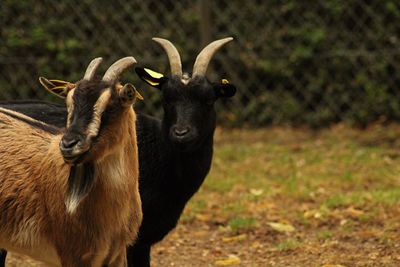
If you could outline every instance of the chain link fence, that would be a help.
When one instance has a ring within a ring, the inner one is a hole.
[[[210,65],[208,76],[210,80],[228,79],[238,87],[238,93],[233,99],[220,101],[217,105],[220,121],[228,125],[305,124],[315,126],[322,126],[341,121],[364,124],[379,120],[399,120],[400,114],[400,2],[396,0],[342,0],[308,1],[293,0],[283,1],[272,0],[224,1],[201,0],[193,1],[144,1],[68,0],[62,1],[40,0],[1,0],[0,6],[0,100],[29,98],[57,100],[46,94],[37,81],[39,76],[75,81],[81,77],[86,66],[93,57],[104,56],[103,69],[118,58],[133,54],[140,64],[165,73],[169,73],[169,66],[165,52],[150,39],[155,36],[170,39],[180,51],[185,71],[191,71],[195,58],[202,47],[212,40],[229,36],[235,37],[235,42],[229,44],[217,54]],[[123,79],[133,81],[145,96],[145,102],[138,107],[139,111],[161,116],[159,92],[143,83],[132,72],[125,75]]]

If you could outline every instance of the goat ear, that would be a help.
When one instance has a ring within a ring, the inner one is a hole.
[[[74,214],[76,211],[79,205],[82,201],[89,193],[93,187],[95,183],[96,176],[94,174],[94,168],[93,163],[84,163],[86,164],[75,165],[71,167],[70,174],[68,178],[67,185],[67,189],[65,197],[65,203],[67,210],[68,214]]]
[[[61,98],[65,98],[70,90],[74,88],[75,88],[75,84],[66,81],[58,80],[49,80],[43,77],[39,77],[39,81],[46,90],[55,95]]]
[[[158,88],[160,88],[162,84],[166,79],[163,74],[159,73],[147,68],[136,67],[135,70],[138,76],[145,82],[151,86]]]
[[[231,84],[228,80],[224,79],[222,79],[220,83],[218,83],[214,84],[214,90],[215,92],[217,97],[220,98],[222,97],[227,98],[234,96],[237,90],[235,86]]]
[[[135,103],[136,99],[142,100],[144,99],[142,96],[132,84],[128,83],[127,83],[120,89],[119,94],[120,99],[123,106],[128,107]]]

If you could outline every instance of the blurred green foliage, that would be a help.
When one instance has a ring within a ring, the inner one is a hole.
[[[241,21],[237,36],[245,36],[250,53],[236,56],[235,66],[245,66],[240,76],[254,75],[253,79],[242,85],[252,90],[253,95],[242,99],[245,109],[238,109],[236,116],[240,121],[256,125],[270,123],[280,123],[308,124],[314,126],[321,126],[340,121],[345,121],[364,125],[377,120],[400,120],[399,83],[400,85],[400,2],[393,0],[374,1],[348,0],[305,1],[289,0],[287,1],[255,1],[247,14],[240,17]],[[230,10],[240,9],[241,1],[230,1]]]
[[[228,46],[215,57],[209,74],[212,80],[228,78],[238,86],[238,95],[231,101],[223,101],[219,108],[221,122],[229,125],[302,124],[321,126],[340,121],[365,125],[376,120],[400,120],[400,103],[399,98],[400,68],[400,3],[396,0],[328,0],[324,1],[276,0],[251,0],[247,1],[233,0],[229,1],[209,1],[212,18],[210,36],[217,38],[233,35],[237,44]],[[155,35],[171,39],[181,52],[185,69],[191,66],[195,56],[201,47],[199,29],[202,18],[196,1],[164,1],[132,2],[116,1],[71,0],[55,2],[48,0],[2,0],[0,11],[0,98],[47,98],[46,93],[39,89],[36,79],[39,75],[74,80],[81,78],[82,68],[92,58],[102,55],[109,62],[123,56],[132,54],[141,62],[158,70],[168,72],[165,54],[149,40]],[[158,91],[149,88],[145,93],[147,101],[144,111],[159,114],[160,109]],[[132,71],[125,78],[137,82],[136,78]]]

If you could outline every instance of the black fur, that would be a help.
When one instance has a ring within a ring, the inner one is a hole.
[[[55,126],[61,128],[65,127],[66,123],[66,109],[64,103],[60,104],[56,104],[48,102],[35,100],[27,100],[21,101],[0,101],[0,107],[20,112],[33,118],[37,120],[42,121]]]
[[[7,111],[0,110],[0,113],[2,113],[13,118],[21,121],[33,127],[34,128],[38,128],[44,131],[55,135],[56,134],[60,133],[61,131],[60,129],[51,125],[41,123],[35,120],[29,120],[25,118],[12,113]]]
[[[198,189],[204,180],[210,168],[212,156],[213,130],[209,133],[207,137],[202,138],[202,145],[198,144],[196,149],[186,151],[179,147],[169,140],[169,134],[165,135],[166,130],[162,130],[165,125],[156,119],[142,115],[140,123],[138,123],[140,169],[139,182],[140,191],[142,199],[143,215],[143,221],[139,231],[139,236],[137,241],[134,246],[128,249],[128,258],[129,266],[149,266],[150,253],[150,249],[153,244],[163,239],[176,225],[185,206],[188,201]]]
[[[5,250],[0,249],[0,267],[5,267],[5,260],[7,255],[7,251]]]
[[[134,246],[128,248],[127,254],[129,266],[142,267],[150,267],[150,251],[153,244],[163,239],[176,225],[187,202],[197,191],[203,182],[210,169],[213,151],[213,136],[216,125],[216,115],[213,103],[220,97],[225,95],[216,92],[216,87],[204,78],[199,78],[184,86],[178,77],[169,79],[164,78],[160,88],[162,92],[162,101],[164,109],[164,115],[162,120],[146,115],[138,114],[136,128],[137,126],[139,154],[139,166],[140,170],[139,183],[143,209],[143,221],[139,231],[139,237]],[[52,106],[53,111],[44,115],[38,111],[46,105],[42,102],[37,102],[37,108],[32,107],[30,103],[28,110],[24,105],[19,105],[14,103],[7,105],[7,107],[46,122],[54,122],[53,114],[66,113],[64,108]],[[178,128],[190,128],[190,132],[183,138],[177,138],[173,131]],[[60,127],[64,124],[57,121],[56,126]]]

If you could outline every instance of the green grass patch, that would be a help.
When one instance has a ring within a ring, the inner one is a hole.
[[[329,230],[322,230],[317,233],[317,238],[320,240],[324,241],[332,237],[333,236],[333,232]]]
[[[205,210],[206,206],[206,204],[205,200],[203,200],[199,199],[201,200],[196,200],[191,203],[191,211],[194,213],[199,213]]]
[[[212,191],[216,192],[223,193],[229,192],[232,188],[236,179],[235,178],[235,177],[230,175],[229,178],[224,179],[220,179],[222,178],[212,176],[207,179],[205,186],[206,189]]]
[[[287,239],[281,242],[276,245],[276,249],[279,251],[287,251],[294,250],[300,247],[301,245],[302,244],[298,241],[294,239],[290,238],[291,239]]]
[[[373,191],[371,194],[372,198],[372,201],[383,204],[392,205],[399,204],[400,202],[400,187],[396,188],[392,188],[390,189]]]
[[[367,203],[376,204],[390,205],[394,205],[400,203],[400,188],[389,188],[387,189],[371,190],[348,192],[350,193],[337,194],[330,197],[324,201],[324,205],[329,208],[334,208],[352,205],[361,206]]]
[[[257,222],[258,221],[254,218],[241,217],[237,217],[232,219],[228,222],[228,224],[232,230],[236,231],[238,230],[251,228],[256,226]]]
[[[346,195],[335,195],[325,200],[323,205],[328,208],[336,208],[350,205],[352,202],[351,197]]]
[[[239,200],[231,203],[228,203],[222,207],[222,212],[226,214],[228,216],[235,216],[233,217],[239,216],[244,213],[244,212],[246,208],[245,204],[246,204]]]

